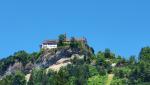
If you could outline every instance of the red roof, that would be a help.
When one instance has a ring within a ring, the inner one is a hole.
[[[46,44],[51,45],[56,45],[57,43],[57,41],[55,40],[47,40],[45,41],[41,44],[48,45]]]

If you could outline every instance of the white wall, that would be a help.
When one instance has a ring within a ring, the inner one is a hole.
[[[57,48],[57,45],[43,45],[42,43],[42,48],[46,48],[50,49]]]

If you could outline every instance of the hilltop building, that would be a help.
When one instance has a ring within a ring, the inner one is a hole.
[[[58,42],[60,41],[56,40],[46,40],[43,42],[42,43],[40,46],[41,49],[53,49],[58,47]],[[87,43],[87,42],[86,38],[75,38],[76,41],[80,42]],[[71,39],[67,39],[67,36],[64,42],[65,43],[70,43],[71,41]],[[65,35],[66,37],[66,34]]]
[[[54,40],[48,40],[44,41],[41,45],[41,48],[44,49],[52,49],[57,48],[58,41]]]

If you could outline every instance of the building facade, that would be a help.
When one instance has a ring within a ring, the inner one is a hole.
[[[47,40],[43,42],[41,46],[42,49],[52,49],[57,48],[57,43],[59,43],[55,40]]]

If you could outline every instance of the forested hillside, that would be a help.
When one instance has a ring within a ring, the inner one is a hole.
[[[59,43],[59,47],[55,49],[42,49],[38,52],[28,53],[24,51],[19,51],[8,57],[0,60],[0,85],[150,85],[150,47],[146,47],[142,48],[139,54],[139,56],[132,56],[128,59],[125,58],[114,53],[109,49],[105,49],[105,51],[104,52],[100,51],[98,53],[94,53],[94,49],[86,43],[75,41],[73,37],[70,44]]]

